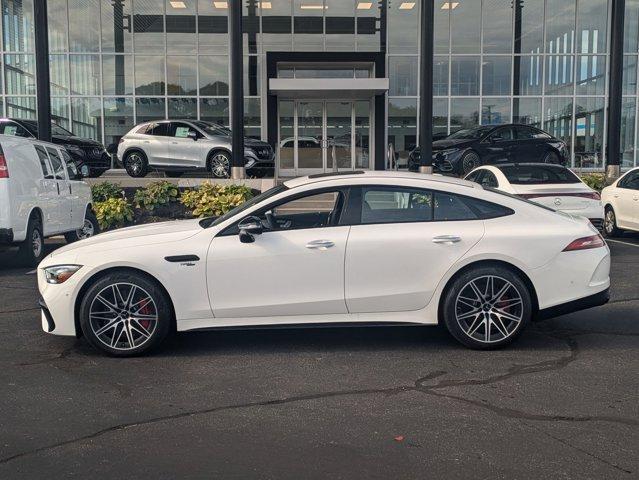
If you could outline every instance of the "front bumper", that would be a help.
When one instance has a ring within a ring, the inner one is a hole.
[[[548,308],[539,311],[533,320],[542,320],[579,311],[603,305],[609,302],[610,296],[610,289],[609,287],[604,290],[595,294],[558,305]]]

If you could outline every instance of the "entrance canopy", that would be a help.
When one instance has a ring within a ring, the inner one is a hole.
[[[333,98],[366,99],[388,92],[389,87],[389,78],[271,78],[269,82],[270,93],[281,98],[316,98],[329,99]]]

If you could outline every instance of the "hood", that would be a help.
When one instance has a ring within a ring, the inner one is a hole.
[[[432,147],[434,151],[438,151],[453,148],[462,148],[470,145],[477,140],[469,139],[448,139],[448,138],[433,142]]]
[[[170,221],[124,228],[104,233],[63,247],[53,252],[49,257],[54,257],[63,253],[82,253],[87,250],[92,254],[100,251],[116,249],[123,249],[134,246],[145,245],[150,245],[169,242],[182,241],[204,230],[199,224],[200,219],[188,220]]]
[[[53,142],[57,144],[69,144],[76,145],[82,147],[95,147],[104,148],[102,144],[97,141],[92,139],[74,136],[53,135],[52,138]]]
[[[244,142],[245,147],[266,147],[271,146],[266,142],[262,141],[251,138],[246,138],[245,137]]]

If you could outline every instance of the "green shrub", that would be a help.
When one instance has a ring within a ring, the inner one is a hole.
[[[179,194],[177,186],[167,181],[164,180],[151,183],[145,188],[136,190],[134,196],[134,203],[137,208],[144,208],[149,211],[153,211],[156,207],[169,204],[171,202],[176,202]]]
[[[595,190],[600,192],[606,185],[605,175],[602,173],[590,173],[581,175],[581,179],[590,187]]]
[[[106,181],[94,184],[91,188],[93,202],[103,202],[109,199],[114,198],[123,198],[124,193],[120,185],[116,184]]]
[[[193,216],[198,217],[220,216],[226,213],[233,208],[243,203],[252,197],[252,192],[250,188],[244,185],[221,185],[204,182],[197,189],[187,190],[183,192],[180,198],[180,202],[192,211]]]
[[[128,201],[124,198],[110,198],[100,202],[95,202],[93,205],[93,209],[101,228],[105,230],[116,227],[122,226],[127,222],[131,222],[133,219],[133,210]]]

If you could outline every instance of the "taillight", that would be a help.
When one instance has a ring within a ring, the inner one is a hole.
[[[600,200],[601,198],[600,194],[596,192],[582,192],[578,193],[541,193],[521,194],[517,195],[523,198],[528,199],[544,197],[574,197],[585,198],[595,200]]]
[[[567,247],[564,248],[564,252],[590,249],[603,247],[605,245],[605,241],[601,235],[597,234],[591,236],[579,238],[570,243]]]
[[[3,153],[0,153],[0,178],[9,178],[9,173],[7,164],[6,159]]]

